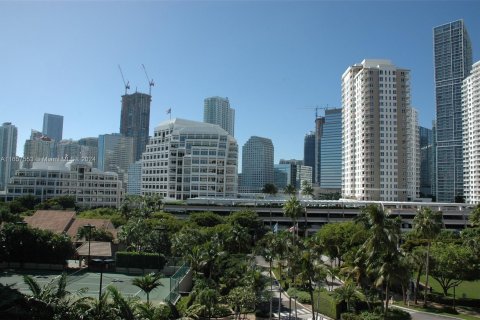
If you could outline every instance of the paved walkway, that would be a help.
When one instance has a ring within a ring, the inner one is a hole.
[[[277,319],[299,319],[312,320],[312,313],[311,309],[298,302],[299,301],[295,302],[295,299],[291,298],[287,295],[286,291],[280,288],[274,274],[272,273],[274,280],[275,284],[272,289],[272,294],[273,298],[272,309],[273,316]],[[256,264],[263,267],[269,268],[269,265],[262,256],[256,256]],[[316,320],[332,320],[326,316],[319,314],[316,318]],[[269,272],[264,270],[263,274],[269,278]],[[281,295],[281,302],[280,299],[280,293]]]

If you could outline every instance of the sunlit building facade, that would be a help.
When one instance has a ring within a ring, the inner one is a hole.
[[[261,193],[265,185],[274,183],[274,147],[271,139],[256,136],[252,136],[244,145],[242,149],[242,177],[241,184],[238,189],[242,193]]]
[[[230,105],[229,99],[216,96],[217,97],[211,97],[204,99],[204,122],[218,125],[225,130],[232,136],[234,136],[235,122],[235,109],[231,108]]]
[[[237,174],[238,164],[238,146],[236,140],[218,125],[181,119],[173,119],[164,122],[155,128],[154,134],[146,148],[142,162],[142,185],[141,189],[142,195],[160,194],[164,199],[177,200],[183,200],[198,197],[236,197],[238,190]]]
[[[417,184],[418,178],[409,176],[408,165],[413,165],[419,156],[412,157],[411,152],[417,148],[407,145],[411,143],[418,145],[418,141],[406,139],[410,136],[409,131],[416,126],[413,122],[415,118],[410,105],[410,89],[409,70],[397,67],[388,60],[365,60],[358,64],[349,67],[342,76],[342,197],[360,200],[391,201],[412,201],[415,196],[411,191],[419,189],[417,185],[408,185],[413,183]]]
[[[463,153],[464,175],[464,195],[466,203],[476,204],[480,204],[480,114],[480,61],[474,64],[471,73],[463,82],[462,92],[463,114]]]

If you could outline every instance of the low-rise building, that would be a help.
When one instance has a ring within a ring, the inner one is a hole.
[[[42,201],[51,198],[68,195],[74,196],[76,202],[79,207],[119,207],[123,196],[122,182],[118,178],[117,173],[99,171],[98,169],[92,167],[91,163],[77,160],[65,161],[56,161],[49,162],[34,162],[31,169],[18,169],[7,185],[6,201],[11,200],[18,197],[30,194],[40,198]]]

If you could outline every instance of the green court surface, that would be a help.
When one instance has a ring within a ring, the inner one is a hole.
[[[57,281],[61,273],[57,272],[24,270],[0,270],[0,283],[7,285],[13,285],[23,293],[28,294],[32,294],[23,280],[23,275],[31,275],[42,287],[51,281]],[[67,277],[67,291],[74,293],[84,288],[86,291],[81,295],[98,298],[100,282],[100,272],[93,272],[79,271],[81,272],[70,273]],[[146,294],[139,288],[131,284],[132,281],[136,276],[117,273],[104,272],[102,282],[102,292],[105,292],[106,286],[114,286],[121,292],[124,297],[137,297],[146,302]],[[170,278],[161,278],[162,285],[157,288],[150,293],[150,301],[155,302],[163,301],[168,295],[170,288]]]

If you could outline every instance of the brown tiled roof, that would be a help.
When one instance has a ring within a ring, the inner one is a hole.
[[[75,218],[76,213],[73,211],[46,210],[45,210],[38,210],[32,216],[26,217],[24,219],[30,227],[45,230],[49,230],[55,233],[60,233],[67,232],[72,223]]]
[[[78,230],[84,226],[89,224],[95,226],[96,229],[104,229],[107,231],[111,232],[115,239],[117,233],[115,228],[109,219],[92,219],[78,218],[73,221],[72,226],[68,229],[67,233],[70,237],[75,238],[78,232]]]
[[[110,242],[105,242],[91,241],[90,246],[90,256],[93,257],[112,257],[112,246]],[[84,256],[84,257],[88,256],[88,251],[89,245],[88,241],[83,244],[77,249],[77,254],[80,256]]]
[[[70,237],[75,238],[78,232],[78,229],[88,224],[94,225],[96,229],[104,229],[112,234],[115,239],[117,236],[117,231],[109,219],[93,219],[75,218],[76,214],[74,211],[46,210],[38,210],[31,216],[25,217],[24,220],[30,227],[44,230],[48,230],[58,234],[65,233],[69,235]]]

